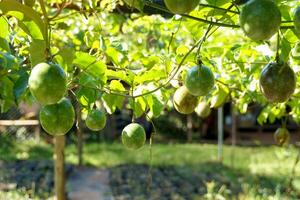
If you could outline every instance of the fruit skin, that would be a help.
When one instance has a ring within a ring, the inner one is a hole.
[[[190,94],[185,86],[181,86],[181,87],[177,89],[173,97],[173,103],[174,107],[179,113],[184,114],[189,114],[193,112],[196,107],[198,103],[198,98]]]
[[[296,77],[294,71],[290,68],[288,64],[269,63],[267,66],[265,66],[261,73],[259,82],[261,91],[269,102],[277,103],[281,103],[287,101],[289,98],[294,92],[296,85]]]
[[[294,12],[294,25],[297,31],[300,32],[300,7],[297,7]]]
[[[281,22],[281,15],[280,11],[277,6],[273,1],[269,0],[251,0],[245,4],[241,11],[240,16],[240,23],[241,27],[246,35],[253,40],[257,41],[262,40],[268,40],[279,30]]]
[[[211,114],[211,110],[208,103],[204,101],[203,101],[199,103],[195,109],[196,114],[200,117],[202,118],[206,118],[207,117]]]
[[[177,14],[181,14],[188,13],[195,9],[199,4],[200,0],[164,0],[165,3],[167,8],[173,13]]]
[[[136,150],[139,149],[144,146],[146,139],[146,134],[144,128],[140,125],[136,123],[131,123],[124,128],[122,132],[122,142],[127,148]]]
[[[91,111],[90,111],[85,122],[86,122],[86,126],[91,130],[95,131],[99,131],[103,129],[105,127],[106,123],[106,114],[101,111],[96,109]]]
[[[210,69],[208,67],[204,66],[196,66],[188,70],[185,81],[185,85],[189,92],[191,94],[195,96],[204,96],[208,94],[214,86],[214,84],[215,80],[214,75]]]
[[[63,69],[58,65],[54,64],[40,63],[34,67],[29,78],[28,85],[29,83],[29,88],[32,94],[36,99],[37,101],[43,105],[47,105],[54,104],[61,100],[66,92],[67,87],[66,84],[67,84],[66,75]]]
[[[41,110],[40,109],[40,113],[39,117],[41,125],[45,131],[49,134],[54,136],[61,135],[65,135],[72,127],[75,121],[75,112],[73,107],[71,103],[68,99],[64,98],[62,100],[55,104],[43,106]]]
[[[284,128],[279,128],[275,131],[274,135],[274,139],[277,145],[281,145],[279,146],[285,145],[289,143],[290,135],[289,130],[288,132],[287,128],[283,127]]]

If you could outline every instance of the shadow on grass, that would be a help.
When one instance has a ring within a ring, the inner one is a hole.
[[[114,196],[118,199],[148,199],[173,200],[177,199],[192,200],[205,199],[209,197],[213,199],[218,199],[217,196],[221,196],[226,199],[240,199],[259,198],[264,199],[269,196],[276,196],[280,195],[289,199],[300,199],[300,192],[286,193],[287,180],[285,177],[279,178],[267,176],[254,175],[247,171],[238,171],[222,164],[214,162],[208,162],[195,166],[155,166],[149,172],[149,166],[145,165],[120,165],[110,169],[110,183]]]
[[[10,136],[11,135],[0,134],[0,160],[5,161],[13,161],[21,159],[31,160],[35,160],[39,159],[46,160],[52,159],[53,151],[49,146],[44,146],[36,144],[34,141],[26,143],[27,142],[20,142],[22,141],[17,142],[15,138]]]

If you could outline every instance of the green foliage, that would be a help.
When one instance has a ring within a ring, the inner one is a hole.
[[[200,61],[211,70],[216,80],[215,87],[211,86],[204,98],[212,107],[218,107],[229,101],[242,113],[247,112],[248,104],[257,103],[265,107],[258,117],[259,123],[271,122],[287,114],[284,109],[287,105],[292,108],[290,114],[296,121],[300,121],[299,88],[297,86],[294,94],[285,102],[281,104],[270,104],[264,97],[259,86],[259,79],[263,66],[272,61],[278,60],[289,63],[297,75],[299,71],[300,58],[299,49],[299,32],[294,29],[293,12],[299,4],[295,1],[274,1],[281,14],[281,28],[279,32],[279,37],[272,37],[267,41],[255,42],[246,37],[239,25],[239,18],[241,7],[232,6],[230,0],[210,0],[202,1],[200,5],[188,15],[167,15],[168,10],[152,1],[145,0],[133,2],[124,1],[130,5],[140,10],[144,7],[159,9],[164,15],[148,15],[133,9],[127,9],[126,13],[118,12],[118,5],[123,5],[123,1],[74,1],[72,5],[65,8],[51,7],[56,1],[45,1],[38,2],[32,7],[22,4],[15,0],[2,0],[0,4],[1,15],[0,20],[0,100],[1,112],[5,112],[12,106],[17,105],[20,101],[33,99],[27,88],[28,75],[36,64],[41,62],[52,61],[59,64],[66,71],[68,88],[85,110],[90,110],[96,102],[101,102],[107,113],[113,113],[117,109],[132,109],[135,117],[146,114],[151,117],[158,117],[163,111],[172,107],[172,97],[176,88],[184,84],[185,78],[192,66],[196,66]],[[267,15],[263,11],[262,16]]]

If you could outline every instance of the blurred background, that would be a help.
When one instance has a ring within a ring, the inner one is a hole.
[[[288,119],[287,127],[291,133],[290,145],[283,147],[276,146],[273,137],[274,132],[281,125],[280,121],[271,124],[259,125],[256,119],[262,108],[258,105],[251,105],[248,114],[240,115],[233,113],[230,104],[225,104],[223,108],[212,109],[208,117],[202,118],[196,114],[182,115],[173,110],[166,110],[163,115],[151,121],[146,121],[146,116],[140,118],[136,121],[145,127],[147,134],[147,145],[138,151],[127,150],[122,144],[120,140],[121,131],[131,120],[132,113],[128,110],[118,111],[111,115],[107,115],[108,121],[104,130],[99,132],[92,132],[86,128],[83,120],[78,122],[67,135],[66,156],[67,191],[69,199],[88,199],[89,195],[94,195],[89,198],[120,199],[299,199],[300,190],[300,168],[296,163],[299,156],[296,141],[299,141],[299,125]],[[50,199],[53,194],[53,139],[43,131],[38,121],[39,105],[34,104],[23,104],[0,115],[0,153],[0,199]],[[83,189],[91,187],[91,181],[95,191]],[[152,145],[149,145],[149,139],[152,134]],[[74,108],[79,106],[74,102]]]

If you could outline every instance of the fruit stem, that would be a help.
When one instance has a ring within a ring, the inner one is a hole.
[[[277,42],[276,57],[275,59],[277,64],[278,63],[280,62],[279,49],[280,51],[280,33],[278,30],[277,35]]]
[[[136,121],[135,120],[135,104],[134,89],[134,82],[132,82],[131,91],[132,105],[132,112],[133,110],[132,117],[132,122]]]
[[[51,58],[50,53],[50,34],[49,30],[50,30],[49,20],[45,4],[44,0],[38,0],[41,7],[42,12],[44,17],[45,29],[44,31],[45,37],[44,39],[46,44],[45,57],[48,62],[49,58]]]
[[[282,119],[282,128],[286,128],[287,121],[288,117],[286,116],[285,115]]]

